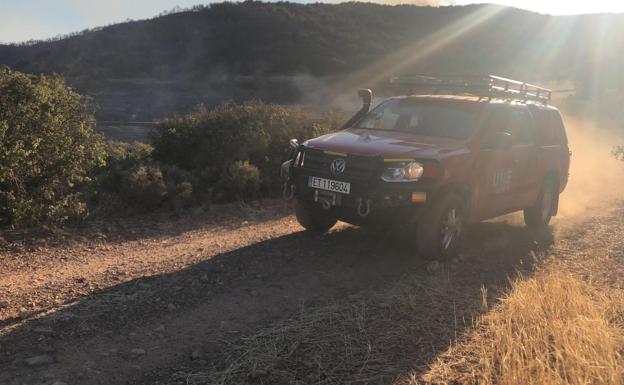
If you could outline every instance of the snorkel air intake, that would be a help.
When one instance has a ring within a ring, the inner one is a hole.
[[[369,112],[371,108],[372,98],[372,91],[369,89],[358,89],[358,95],[362,100],[362,107],[352,118],[342,125],[340,129],[345,129],[353,126],[360,120]]]

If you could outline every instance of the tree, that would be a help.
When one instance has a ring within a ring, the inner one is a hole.
[[[62,78],[55,76],[29,75],[3,67],[0,71],[0,224],[30,224],[44,222],[60,222],[86,214],[86,205],[79,188],[89,180],[89,175],[93,168],[104,164],[105,155],[103,140],[93,130],[95,121],[88,103],[83,97],[66,86]]]

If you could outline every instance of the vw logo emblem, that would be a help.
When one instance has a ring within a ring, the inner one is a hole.
[[[334,160],[333,160],[330,166],[330,169],[331,173],[335,175],[344,173],[344,172],[346,168],[346,160],[344,159],[339,158]]]

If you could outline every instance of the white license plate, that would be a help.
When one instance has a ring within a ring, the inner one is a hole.
[[[318,189],[346,194],[350,194],[350,183],[346,182],[339,181],[309,176],[308,179],[308,187]]]

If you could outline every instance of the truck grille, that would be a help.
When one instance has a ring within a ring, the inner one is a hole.
[[[346,164],[345,171],[333,177],[358,180],[365,180],[370,178],[378,172],[378,159],[374,157],[369,157],[349,155],[345,157],[327,154],[322,151],[317,150],[305,149],[304,154],[302,167],[304,170],[322,175],[331,175],[330,168],[333,161],[338,158],[346,159]]]

